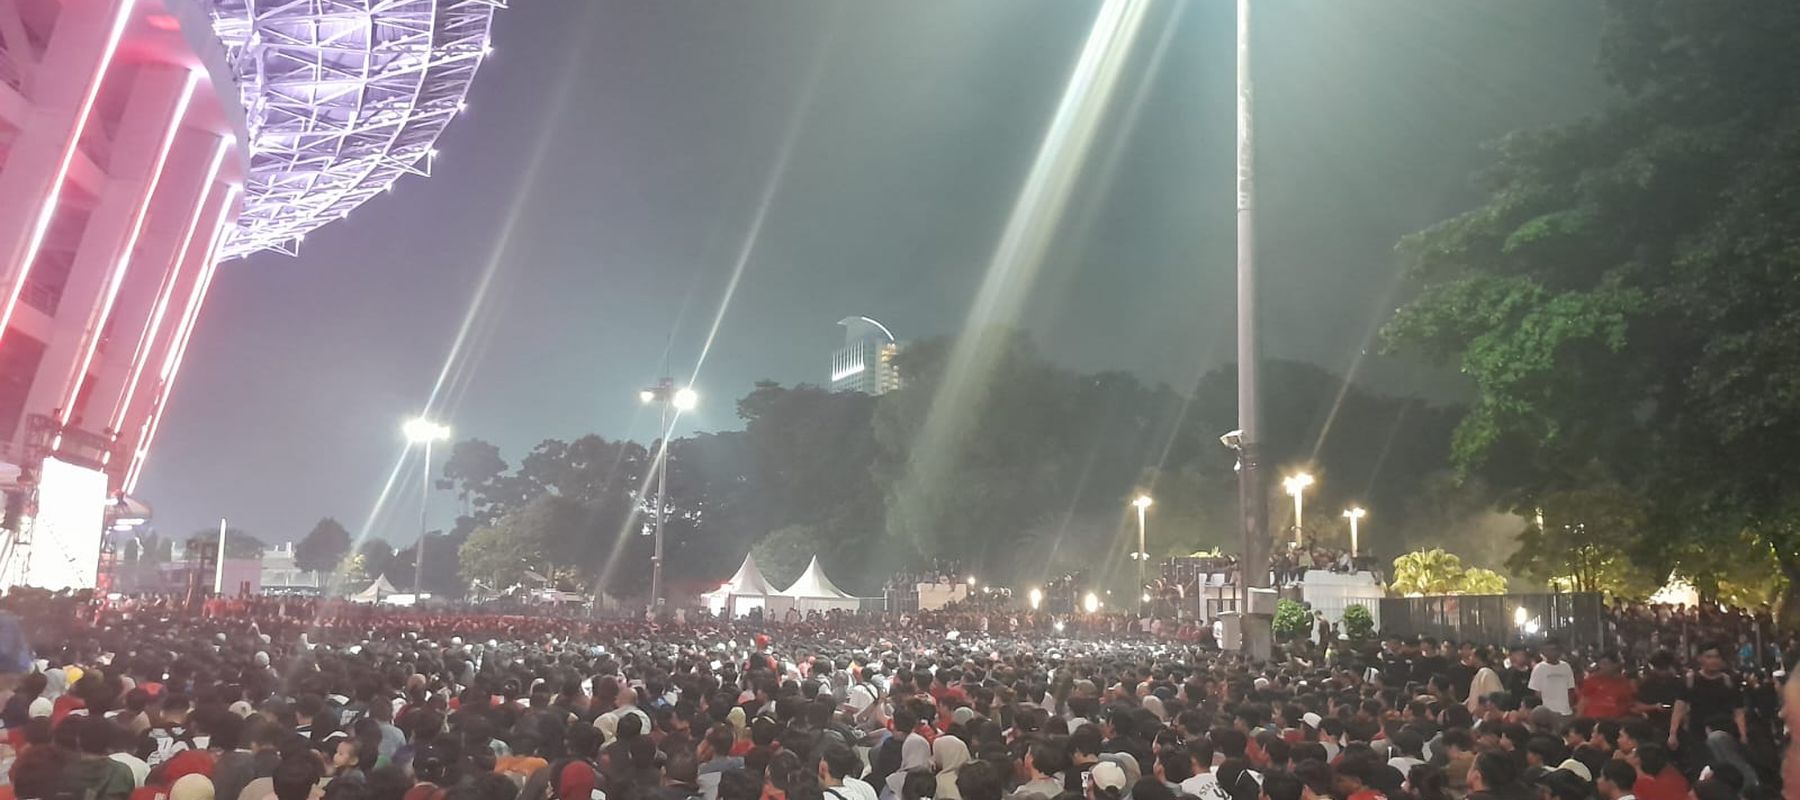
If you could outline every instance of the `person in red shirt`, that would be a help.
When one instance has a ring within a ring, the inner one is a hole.
[[[1669,763],[1669,753],[1664,747],[1652,744],[1644,744],[1639,746],[1635,752],[1639,775],[1632,788],[1632,793],[1639,800],[1686,800],[1689,795],[1689,786],[1683,775]]]
[[[1624,716],[1630,712],[1635,701],[1635,686],[1632,680],[1623,674],[1618,657],[1610,652],[1598,657],[1595,671],[1586,676],[1578,688],[1578,715],[1589,719],[1614,719]]]

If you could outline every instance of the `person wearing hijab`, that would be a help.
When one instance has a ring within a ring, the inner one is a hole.
[[[956,786],[956,779],[961,768],[971,760],[970,751],[964,742],[956,736],[944,735],[934,740],[931,745],[932,754],[937,768],[937,792],[934,796],[935,800],[962,800]]]
[[[915,732],[911,732],[906,735],[901,747],[900,767],[887,777],[881,796],[882,800],[899,800],[903,795],[903,788],[908,775],[919,773],[929,774],[933,772],[933,760],[932,745],[922,736]]]

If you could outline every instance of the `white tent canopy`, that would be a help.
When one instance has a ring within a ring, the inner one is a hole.
[[[798,598],[819,599],[838,599],[853,598],[837,587],[825,573],[816,554],[804,572],[786,589],[780,592],[783,596]]]
[[[386,579],[385,575],[381,575],[365,589],[356,595],[350,598],[353,602],[366,603],[377,603],[389,596],[397,593],[396,588]]]
[[[846,610],[857,610],[860,605],[859,599],[842,591],[825,573],[818,559],[815,555],[806,569],[795,582],[779,594],[789,602],[782,604],[804,611],[841,609]]]
[[[701,596],[705,604],[713,613],[725,612],[729,606],[729,615],[734,617],[749,613],[753,609],[762,608],[767,597],[778,594],[762,574],[751,555],[747,555],[735,574],[717,589]]]

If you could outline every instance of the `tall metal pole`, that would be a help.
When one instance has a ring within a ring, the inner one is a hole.
[[[223,596],[223,577],[226,546],[227,520],[221,517],[215,561],[214,594]]]
[[[421,505],[419,519],[419,534],[415,546],[415,572],[413,590],[415,605],[423,595],[423,570],[428,522],[428,505],[430,496],[432,441],[428,439],[424,442],[421,490]]]
[[[1350,523],[1350,544],[1351,542],[1350,554],[1353,561],[1358,555],[1358,537],[1359,529],[1358,527],[1360,515],[1354,513],[1349,515]]]
[[[1295,516],[1295,546],[1300,547],[1304,545],[1303,510],[1303,501],[1304,487],[1298,487],[1293,493]]]
[[[1137,555],[1138,565],[1138,588],[1140,595],[1146,591],[1147,546],[1146,525],[1146,519],[1147,503],[1140,502],[1135,504],[1139,523],[1138,551]]]
[[[662,397],[660,426],[662,433],[658,471],[657,503],[654,521],[654,544],[651,601],[652,608],[662,605],[662,592],[664,549],[664,530],[669,450],[669,407],[673,401],[672,380],[665,379],[663,383],[665,390]]]
[[[1250,0],[1237,0],[1236,7],[1236,186],[1238,394],[1241,466],[1239,480],[1243,563],[1240,600],[1242,652],[1249,657],[1266,659],[1272,655],[1271,617],[1250,612],[1250,589],[1269,586],[1266,522],[1267,505],[1260,462],[1261,431],[1258,389],[1260,351],[1256,310],[1254,198],[1253,185],[1254,156],[1250,34],[1251,28]]]

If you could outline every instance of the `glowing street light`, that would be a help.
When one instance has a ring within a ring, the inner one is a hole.
[[[1086,612],[1091,614],[1097,612],[1101,606],[1100,598],[1094,592],[1090,591],[1085,594],[1082,601],[1083,607]]]
[[[1343,517],[1350,521],[1351,558],[1355,559],[1358,555],[1359,529],[1359,521],[1367,515],[1366,510],[1360,507],[1354,506],[1343,511]]]
[[[656,465],[658,486],[656,512],[654,520],[654,544],[651,595],[652,606],[661,605],[664,552],[664,524],[665,520],[669,446],[674,420],[669,411],[686,412],[698,407],[698,394],[690,387],[675,388],[672,378],[663,378],[655,386],[641,390],[638,396],[642,404],[660,404],[660,420],[661,444]]]
[[[1032,610],[1039,610],[1044,596],[1041,588],[1033,587],[1028,592],[1029,603]]]
[[[413,589],[416,604],[423,593],[423,573],[425,540],[428,527],[428,509],[431,486],[432,443],[448,440],[452,430],[446,425],[435,422],[423,416],[407,419],[402,426],[402,432],[410,444],[423,446],[421,473],[421,500],[419,534],[415,546],[415,577]]]
[[[1303,491],[1314,484],[1314,477],[1307,473],[1298,473],[1284,479],[1283,486],[1287,493],[1293,497],[1295,512],[1295,542],[1297,546],[1302,543],[1303,529]]]

